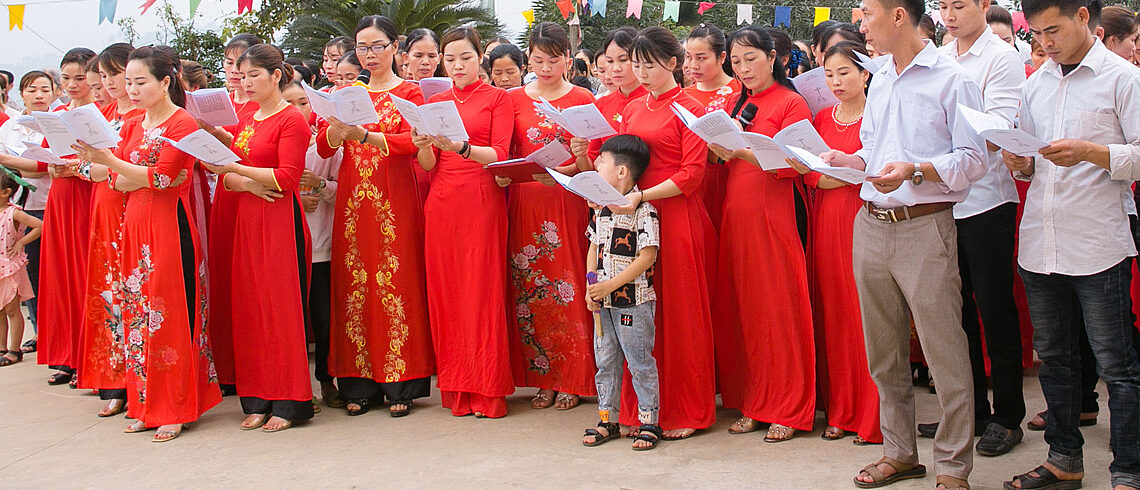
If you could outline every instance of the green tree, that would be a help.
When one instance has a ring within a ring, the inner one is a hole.
[[[288,25],[287,32],[282,38],[281,46],[291,55],[309,59],[320,59],[326,42],[336,36],[351,36],[359,19],[366,15],[381,14],[392,19],[400,33],[406,33],[417,28],[426,27],[441,35],[450,27],[471,24],[485,37],[497,35],[503,27],[489,11],[470,0],[456,2],[452,0],[317,0],[310,5],[303,7]]]

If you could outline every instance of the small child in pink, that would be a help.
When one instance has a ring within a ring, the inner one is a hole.
[[[0,168],[0,232],[0,301],[4,315],[0,316],[0,340],[7,340],[6,349],[0,349],[0,367],[22,362],[23,353],[20,348],[25,326],[20,306],[22,301],[33,298],[34,294],[26,268],[28,257],[23,247],[39,238],[43,221],[23,211],[20,206],[11,202],[13,196],[22,189],[22,195],[17,201],[22,204],[33,186],[22,179],[17,171]]]

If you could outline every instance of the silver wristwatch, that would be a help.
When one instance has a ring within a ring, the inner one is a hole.
[[[921,169],[921,164],[915,161],[913,175],[911,180],[914,186],[921,185],[924,181],[924,175]]]

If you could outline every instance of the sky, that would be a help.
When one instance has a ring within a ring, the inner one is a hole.
[[[99,0],[0,0],[0,5],[18,5],[21,1],[25,5],[24,30],[0,31],[0,68],[7,69],[18,77],[27,71],[57,66],[62,53],[73,47],[87,47],[97,52],[108,45],[125,39],[118,25],[110,22],[99,23]],[[119,0],[115,20],[130,16],[135,19],[135,28],[141,36],[135,45],[144,45],[155,41],[159,24],[158,13],[164,0],[158,0],[145,15],[139,15],[142,0]],[[207,29],[216,27],[221,18],[237,13],[237,0],[201,0],[196,17],[196,25]],[[522,10],[530,8],[528,0],[495,0],[497,17],[508,26],[508,37],[514,39],[515,35],[525,28],[526,22],[520,14]],[[182,18],[189,18],[189,0],[173,0],[171,4]],[[0,8],[0,15],[5,18],[0,27],[7,26],[8,8]],[[255,0],[254,8],[258,8],[262,0]]]

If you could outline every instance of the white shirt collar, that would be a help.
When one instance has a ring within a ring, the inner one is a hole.
[[[1093,71],[1094,76],[1099,74],[1105,61],[1106,56],[1109,52],[1100,39],[1094,37],[1094,44],[1074,70],[1070,71],[1070,74],[1080,70],[1083,66]],[[1059,78],[1063,78],[1060,64],[1052,59],[1048,59],[1042,66],[1040,70],[1053,75]]]

